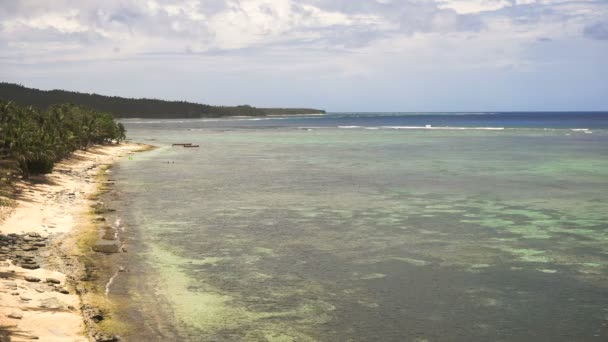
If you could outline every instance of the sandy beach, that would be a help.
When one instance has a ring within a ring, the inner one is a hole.
[[[95,311],[81,302],[82,287],[80,283],[83,267],[79,250],[80,236],[85,235],[92,230],[90,210],[101,179],[98,175],[106,167],[130,153],[146,149],[146,145],[126,143],[118,145],[96,147],[86,151],[78,151],[70,158],[57,164],[53,172],[45,176],[38,176],[18,184],[18,194],[15,209],[0,211],[0,341],[88,341],[92,334],[86,328],[84,313]]]

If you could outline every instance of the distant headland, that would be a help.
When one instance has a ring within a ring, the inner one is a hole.
[[[41,109],[45,109],[55,104],[70,103],[87,107],[97,111],[110,113],[117,118],[195,118],[237,116],[295,115],[302,114],[325,114],[324,110],[305,108],[258,108],[247,105],[231,106],[215,106],[204,104],[181,101],[170,101],[141,98],[137,99],[75,92],[62,90],[52,90],[48,91],[30,88],[17,84],[0,82],[0,99],[14,102],[20,105],[37,107]]]

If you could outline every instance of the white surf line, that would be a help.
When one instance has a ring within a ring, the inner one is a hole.
[[[436,126],[426,125],[424,126],[381,126],[377,127],[363,126],[338,126],[338,128],[345,129],[383,129],[406,130],[498,130],[505,130],[505,127],[466,127],[444,126]]]
[[[574,129],[571,129],[571,131],[578,132],[582,132],[588,134],[592,134],[592,131],[590,129],[584,128],[578,128]]]
[[[425,126],[381,126],[381,128],[388,129],[409,129],[416,130],[414,129],[436,130],[504,130],[504,127],[465,127],[443,126],[435,126],[427,125]]]
[[[110,288],[115,279],[118,275],[120,272],[120,270],[117,270],[114,275],[110,278],[105,287],[105,291],[104,293],[107,298],[108,294],[109,296]]]

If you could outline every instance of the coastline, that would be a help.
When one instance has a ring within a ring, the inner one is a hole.
[[[103,297],[103,288],[99,294],[92,274],[98,253],[92,251],[93,244],[99,239],[97,209],[97,197],[106,183],[103,175],[105,170],[119,159],[129,154],[152,149],[149,145],[124,143],[119,145],[97,146],[85,151],[77,151],[69,158],[57,164],[51,174],[33,177],[29,181],[16,183],[17,191],[16,206],[12,209],[3,211],[0,220],[0,341],[46,340],[63,341],[113,340],[115,338],[92,325],[102,320],[106,311],[96,297]]]

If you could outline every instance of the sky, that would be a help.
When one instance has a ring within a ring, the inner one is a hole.
[[[109,95],[182,100],[218,105],[247,104],[264,107],[312,107],[335,111],[515,111],[538,110],[608,110],[608,0],[111,0],[97,1],[75,0],[0,0],[0,80],[42,89],[62,89]]]

